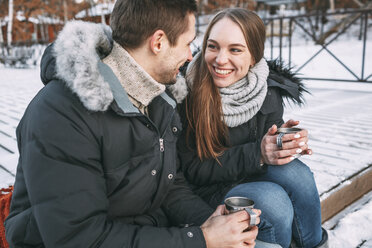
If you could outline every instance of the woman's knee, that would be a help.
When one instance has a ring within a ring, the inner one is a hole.
[[[296,159],[291,162],[285,165],[281,166],[271,166],[268,168],[268,172],[266,180],[274,182],[280,185],[290,194],[300,190],[301,193],[309,193],[313,195],[317,195],[318,194],[313,173],[308,166],[299,160]]]
[[[253,183],[239,184],[227,193],[226,197],[237,196],[241,196],[246,197],[252,199],[255,203],[254,207],[258,209],[263,210],[261,216],[269,222],[276,226],[280,226],[282,228],[291,227],[293,218],[293,207],[290,199],[286,191],[282,187],[275,183],[269,182],[251,182]]]
[[[308,166],[300,160],[298,159],[296,159],[292,161],[284,166],[283,167],[284,171],[283,172],[287,173],[293,180],[302,181],[300,182],[309,181],[314,181],[314,177],[312,172]]]
[[[259,199],[256,205],[258,209],[262,209],[263,213],[263,217],[270,220],[276,228],[291,228],[292,224],[294,212],[292,203],[286,191],[280,186],[274,183],[267,183],[271,185],[265,189],[266,190]]]
[[[254,182],[238,185],[229,191],[226,197],[237,196],[241,196],[251,198],[255,203],[254,208],[260,209],[262,212],[260,217],[261,221],[259,225],[259,237],[264,241],[274,243],[278,243],[283,246],[289,246],[292,234],[292,226],[294,214],[292,203],[284,189],[277,184],[270,182],[261,182]]]

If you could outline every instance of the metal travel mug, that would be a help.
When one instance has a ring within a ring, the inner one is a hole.
[[[256,225],[256,220],[257,214],[254,212],[252,210],[254,206],[254,201],[248,198],[244,197],[230,197],[225,199],[224,203],[226,208],[229,212],[229,213],[233,213],[238,211],[245,210],[250,216],[250,221],[249,226],[253,226]],[[250,228],[246,229],[249,230],[249,229]]]
[[[296,133],[302,131],[302,129],[300,128],[278,128],[277,133],[285,133],[283,134]]]
[[[275,133],[283,135],[285,134],[296,133],[302,131],[302,129],[300,128],[278,128],[277,132]],[[294,158],[298,158],[301,157],[301,154],[297,154],[293,155]]]

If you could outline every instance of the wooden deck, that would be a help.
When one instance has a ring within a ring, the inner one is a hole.
[[[286,119],[292,118],[301,121],[300,126],[309,130],[309,145],[314,151],[314,155],[302,157],[302,161],[309,165],[314,173],[322,203],[322,215],[323,221],[327,220],[348,205],[362,196],[366,193],[372,190],[372,130],[369,125],[372,121],[372,92],[337,89],[313,89],[311,91],[312,95],[306,96],[307,104],[301,108],[290,106],[286,109],[285,115]]]

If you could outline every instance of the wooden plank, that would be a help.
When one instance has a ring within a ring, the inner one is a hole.
[[[1,132],[0,133],[0,145],[3,149],[8,151],[8,152],[13,154],[17,152],[18,148],[17,146],[17,142],[14,137],[10,137]]]
[[[8,153],[10,154],[2,155],[0,158],[0,167],[5,171],[9,173],[14,176],[16,175],[17,165],[19,157],[19,153],[17,152],[13,154]]]
[[[342,183],[338,186],[326,194],[325,199],[321,201],[322,221],[323,222],[329,219],[341,211],[346,207],[352,203],[357,200],[365,194],[372,191],[372,164],[364,170],[358,173]]]

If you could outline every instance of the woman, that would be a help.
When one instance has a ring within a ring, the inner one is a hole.
[[[283,114],[282,96],[287,96],[299,102],[302,86],[298,79],[285,70],[281,69],[279,64],[272,64],[270,70],[263,56],[265,37],[265,28],[261,19],[254,13],[244,9],[235,8],[221,11],[213,18],[206,31],[201,51],[197,54],[187,70],[186,79],[190,91],[180,109],[181,116],[185,127],[178,144],[180,161],[185,174],[196,192],[213,207],[222,203],[225,198],[232,196],[244,196],[255,200],[255,208],[262,210],[258,239],[263,241],[279,244],[283,247],[289,247],[293,237],[299,247],[317,247],[324,243],[327,238],[325,229],[322,235],[319,197],[312,173],[308,167],[295,157],[299,154],[312,154],[307,145],[307,130],[292,134],[287,134],[282,137],[282,150],[277,145],[277,127],[294,127],[300,122],[291,120],[284,123],[282,118]]]

